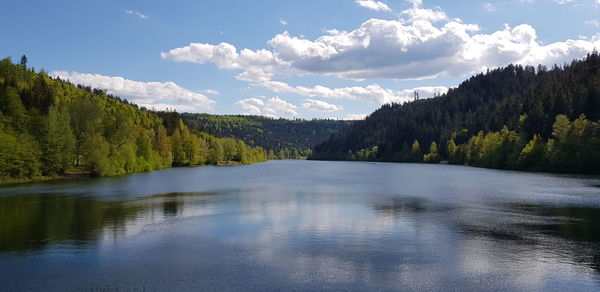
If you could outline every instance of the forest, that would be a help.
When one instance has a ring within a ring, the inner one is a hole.
[[[600,173],[600,54],[594,51],[582,60],[575,60],[569,64],[548,68],[541,65],[537,67],[516,65],[490,70],[472,77],[443,95],[428,99],[418,99],[401,104],[386,104],[362,121],[358,121],[340,132],[332,134],[329,139],[315,147],[309,159],[348,160],[449,163],[504,169],[581,173]]]
[[[24,55],[17,65],[8,57],[0,61],[0,182],[19,182],[75,174],[82,175],[105,176],[153,170],[174,166],[244,164],[265,161],[266,155],[262,148],[248,146],[241,140],[233,138],[220,138],[189,127],[184,120],[165,121],[160,114],[137,106],[121,98],[106,94],[103,90],[72,84],[66,81],[49,77],[43,70],[38,72],[27,66],[27,59]]]
[[[353,121],[326,119],[315,119],[311,120],[297,119],[290,120],[281,118],[277,119],[263,116],[247,115],[220,115],[187,113],[179,115],[192,129],[209,133],[218,137],[234,137],[242,140],[249,145],[261,147],[265,150],[269,159],[302,159],[310,155],[312,147],[325,140],[333,133],[340,131],[350,125]]]

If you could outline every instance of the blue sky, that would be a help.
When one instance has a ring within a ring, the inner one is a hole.
[[[105,89],[141,105],[156,109],[171,108],[183,111],[235,114],[242,113],[291,118],[360,118],[387,102],[402,102],[410,99],[416,89],[422,98],[441,93],[477,72],[511,63],[552,65],[580,58],[595,47],[600,48],[600,0],[514,0],[481,2],[473,1],[368,0],[290,1],[221,1],[8,1],[0,12],[0,54],[17,60],[24,53],[30,58],[30,65],[71,81]]]

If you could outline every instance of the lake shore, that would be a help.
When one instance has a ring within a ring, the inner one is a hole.
[[[107,177],[112,177],[130,174],[156,171],[161,169],[146,171],[133,172],[120,174],[111,176],[94,176],[91,172],[86,170],[82,168],[78,168],[67,171],[64,175],[46,176],[41,176],[30,178],[4,178],[0,179],[0,187],[47,181],[69,180],[78,179],[92,178]],[[192,168],[196,167],[213,166],[236,166],[254,164],[263,162],[246,163],[242,163],[231,161],[226,163],[221,163],[214,165],[203,165],[181,166],[175,166],[163,168],[162,169],[175,168],[182,168],[187,167]]]

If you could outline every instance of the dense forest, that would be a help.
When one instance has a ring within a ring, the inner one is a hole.
[[[296,159],[305,158],[310,154],[312,147],[325,140],[333,133],[340,131],[352,123],[352,121],[325,119],[304,120],[300,119],[289,120],[285,119],[276,119],[262,116],[240,115],[218,115],[185,113],[180,116],[192,129],[209,133],[218,137],[234,137],[242,140],[249,145],[265,148],[269,159]]]
[[[600,55],[595,51],[582,60],[575,60],[570,64],[551,68],[513,65],[488,71],[472,77],[443,95],[429,99],[419,99],[402,104],[386,104],[364,120],[359,121],[342,131],[331,135],[329,139],[314,148],[310,159],[355,160],[412,162],[438,162],[445,160],[451,163],[505,169],[591,173],[600,173]]]
[[[232,138],[220,138],[192,129],[181,119],[167,122],[156,113],[140,108],[118,97],[107,95],[104,91],[83,86],[76,86],[66,81],[51,78],[43,71],[37,72],[27,66],[27,58],[23,56],[19,64],[14,64],[9,57],[0,61],[0,182],[15,182],[47,177],[61,176],[66,173],[88,174],[102,176],[153,170],[173,166],[213,164],[243,164],[267,160],[265,153],[260,147],[249,147],[243,141]]]

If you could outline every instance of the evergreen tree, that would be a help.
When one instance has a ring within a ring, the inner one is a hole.
[[[20,59],[20,63],[19,63],[22,67],[26,69],[27,68],[28,58],[27,59],[26,55],[22,55]]]

